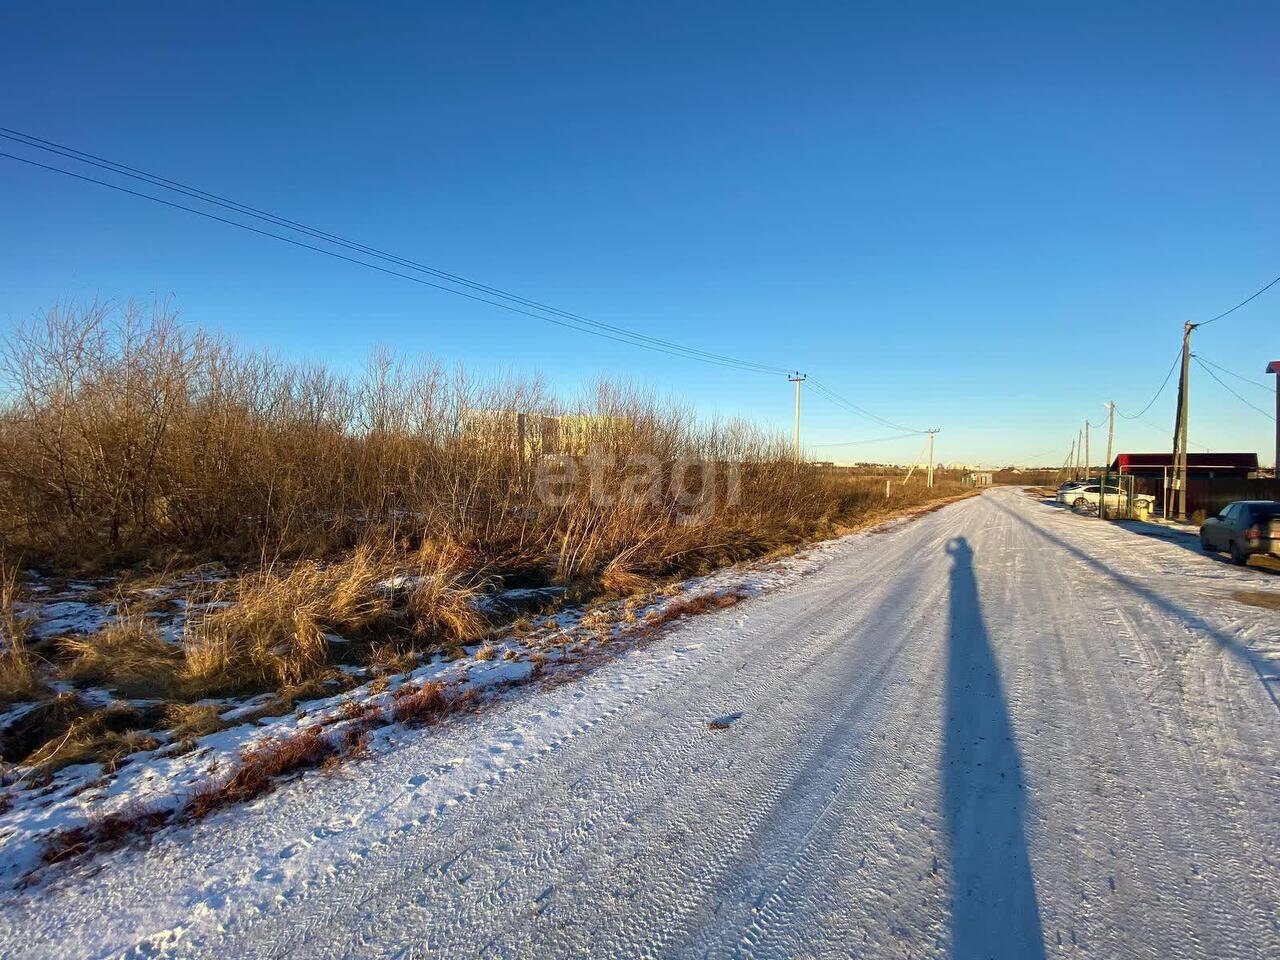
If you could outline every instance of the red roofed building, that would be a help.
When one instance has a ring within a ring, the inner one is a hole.
[[[1189,453],[1187,457],[1188,479],[1201,478],[1206,479],[1226,476],[1247,477],[1251,474],[1256,474],[1259,468],[1257,453]],[[1146,477],[1162,478],[1166,470],[1172,470],[1172,454],[1168,452],[1158,453],[1121,453],[1117,455],[1110,468],[1113,473]]]
[[[1189,453],[1187,457],[1187,510],[1215,513],[1229,502],[1244,499],[1274,499],[1280,487],[1275,480],[1259,478],[1259,461],[1256,453]],[[1169,480],[1173,474],[1173,458],[1170,452],[1156,453],[1120,453],[1111,464],[1111,473],[1135,477],[1135,491],[1155,496],[1163,509]]]

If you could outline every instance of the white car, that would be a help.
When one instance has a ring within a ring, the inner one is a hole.
[[[1078,510],[1090,507],[1096,510],[1102,494],[1102,486],[1098,481],[1059,490],[1058,501]],[[1127,495],[1123,489],[1114,485],[1107,485],[1105,495],[1107,510],[1118,510],[1126,505]],[[1135,509],[1145,509],[1149,512],[1154,510],[1155,498],[1149,495],[1134,494],[1132,504]]]
[[[1080,480],[1075,480],[1062,483],[1059,487],[1056,494],[1058,502],[1069,503],[1066,497],[1069,492],[1076,490],[1089,485],[1092,481]]]

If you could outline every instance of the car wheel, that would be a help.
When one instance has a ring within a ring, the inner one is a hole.
[[[1215,553],[1217,552],[1211,545],[1205,534],[1201,531],[1200,536],[1200,542],[1202,551],[1209,553]]]
[[[1244,552],[1236,542],[1232,541],[1229,545],[1229,550],[1232,561],[1238,565],[1246,565],[1248,560],[1248,554]]]
[[[1082,497],[1077,497],[1072,504],[1073,509],[1079,510],[1082,509],[1088,505],[1089,501]]]

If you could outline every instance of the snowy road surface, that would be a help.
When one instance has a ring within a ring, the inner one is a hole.
[[[878,534],[858,535],[819,549],[806,573],[732,609],[698,618],[579,682],[539,692],[451,730],[408,734],[393,752],[328,774],[313,774],[249,806],[101,859],[94,868],[20,895],[0,912],[0,952],[6,956],[101,955],[246,957],[607,956],[1280,958],[1280,708],[1280,613],[1233,601],[1232,590],[1280,592],[1280,577],[1199,555],[1189,540],[1164,539],[1074,516],[1012,490],[997,490]],[[707,721],[737,712],[742,716],[717,731]]]

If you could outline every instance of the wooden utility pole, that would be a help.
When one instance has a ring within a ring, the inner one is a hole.
[[[1102,468],[1101,486],[1099,500],[1099,519],[1105,519],[1105,499],[1109,483],[1114,429],[1114,419],[1115,405],[1112,401],[1107,404],[1109,410],[1106,455]]]
[[[1266,373],[1276,375],[1276,427],[1275,450],[1275,465],[1274,472],[1276,477],[1280,478],[1280,360],[1269,362]]]
[[[927,487],[932,488],[934,485],[934,443],[935,435],[939,432],[936,428],[928,431],[928,458],[927,481]]]
[[[1086,419],[1084,427],[1084,463],[1085,479],[1089,478],[1091,467],[1090,444],[1090,423]]]
[[[1174,473],[1172,482],[1176,493],[1176,518],[1180,521],[1186,521],[1187,459],[1187,436],[1189,388],[1190,337],[1197,324],[1186,322],[1184,328],[1177,410],[1175,427],[1173,457]]]
[[[1083,457],[1083,431],[1078,431],[1076,451],[1076,479],[1082,479],[1081,468],[1081,461]]]
[[[800,424],[801,420],[801,385],[807,377],[797,371],[792,375],[788,377],[788,381],[795,384],[794,432],[793,439],[795,460],[800,463],[801,457]]]

